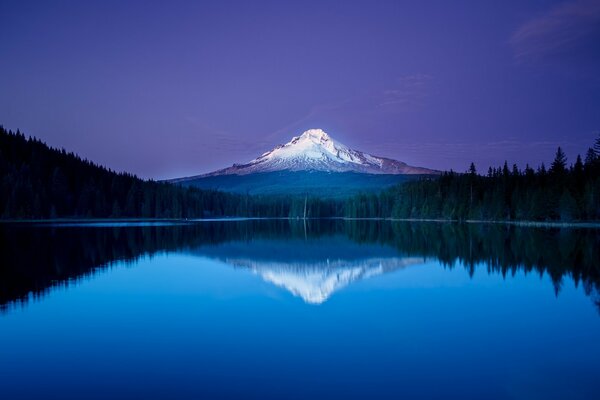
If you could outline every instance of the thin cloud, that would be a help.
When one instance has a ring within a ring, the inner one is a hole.
[[[423,106],[429,94],[429,84],[433,78],[431,75],[423,74],[417,74],[399,77],[394,86],[383,91],[380,102],[376,105],[379,107],[391,108],[395,111],[406,111],[411,108]]]
[[[352,102],[354,98],[348,98],[343,100],[325,104],[317,105],[311,108],[309,112],[300,118],[265,136],[262,141],[265,142],[272,142],[279,139],[292,137],[290,135],[295,135],[299,133],[298,129],[306,128],[308,123],[314,119],[322,116],[334,113],[341,109],[348,104]]]
[[[196,138],[202,145],[204,149],[208,149],[220,151],[225,151],[242,155],[247,156],[264,150],[270,144],[265,140],[246,140],[217,127],[204,121],[194,117],[187,117],[186,121],[193,126],[196,133]]]
[[[553,153],[559,145],[564,149],[568,149],[571,156],[576,157],[576,152],[584,148],[591,141],[586,138],[576,140],[562,141],[528,141],[515,138],[511,138],[504,140],[483,142],[461,141],[425,141],[421,142],[409,141],[378,141],[371,139],[361,141],[362,145],[375,155],[401,158],[406,155],[418,155],[439,156],[466,154],[472,155],[491,154],[509,158],[511,154],[526,152],[531,153]]]
[[[512,35],[510,42],[514,50],[515,59],[520,62],[540,59],[569,51],[600,33],[600,0],[576,0],[555,6],[545,13],[524,23]]]
[[[328,103],[315,105],[305,115],[264,137],[264,141],[272,141],[283,138],[288,138],[299,133],[301,129],[310,128],[315,121],[348,122],[357,119],[368,119],[379,120],[383,114],[409,112],[419,109],[425,105],[430,89],[430,82],[434,79],[431,75],[419,73],[418,74],[406,75],[396,78],[389,86],[382,90],[376,90]]]

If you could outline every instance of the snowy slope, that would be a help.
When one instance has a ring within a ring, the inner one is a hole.
[[[280,145],[245,164],[234,164],[233,166],[204,175],[173,180],[173,182],[184,182],[188,180],[204,177],[227,175],[245,175],[259,173],[281,171],[315,171],[338,172],[354,172],[372,174],[435,174],[439,172],[430,169],[410,166],[403,162],[375,156],[352,149],[334,140],[321,129],[311,129],[294,138],[286,144]]]

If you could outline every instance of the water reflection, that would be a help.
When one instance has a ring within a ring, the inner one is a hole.
[[[427,259],[435,259],[448,269],[461,264],[472,274],[477,270],[508,276],[521,270],[551,277],[557,296],[565,277],[572,277],[576,284],[580,284],[599,308],[600,270],[600,231],[589,229],[546,229],[484,224],[423,223],[325,220],[304,222],[284,220],[205,222],[188,224],[137,226],[103,224],[99,226],[56,226],[0,225],[0,305],[3,309],[42,296],[51,287],[70,285],[118,262],[132,263],[141,256],[164,252],[183,252],[216,259],[238,268],[249,269],[267,281],[285,289],[309,303],[322,303],[337,291],[355,281],[422,263]]]
[[[318,304],[327,300],[332,294],[353,282],[393,271],[411,265],[423,263],[423,257],[400,257],[396,251],[390,247],[367,243],[360,244],[337,234],[332,236],[278,239],[263,239],[240,241],[233,241],[217,245],[203,246],[196,254],[213,258],[235,267],[249,269],[266,281],[284,289],[301,298],[307,303]]]

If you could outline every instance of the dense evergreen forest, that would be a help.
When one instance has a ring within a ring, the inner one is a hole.
[[[253,196],[180,186],[163,182],[144,180],[127,173],[118,173],[83,159],[72,153],[51,148],[36,138],[27,138],[18,131],[14,133],[0,126],[0,219],[90,218],[178,218],[247,217],[317,218],[324,217],[477,220],[586,221],[600,221],[600,136],[588,151],[584,160],[578,155],[574,164],[568,165],[565,153],[559,148],[549,170],[543,164],[535,170],[528,166],[523,170],[514,165],[510,169],[506,162],[502,168],[490,168],[486,175],[479,175],[473,163],[467,173],[446,172],[442,176],[404,183],[377,194],[363,194],[344,199],[320,199],[313,194],[281,196]]]
[[[303,216],[305,208],[311,210],[311,216],[339,215],[339,204],[304,198],[279,196],[275,198],[231,194],[217,191],[182,187],[168,183],[143,180],[127,173],[118,173],[62,150],[54,149],[37,139],[27,137],[18,131],[14,133],[0,126],[0,219],[85,218],[203,218],[237,216],[250,217],[276,217]]]
[[[600,221],[600,136],[588,151],[584,161],[578,155],[574,164],[568,166],[567,158],[562,149],[558,148],[555,158],[548,170],[543,164],[536,170],[527,165],[523,171],[514,165],[510,169],[506,162],[502,168],[490,168],[486,175],[479,175],[473,162],[466,173],[445,172],[440,178],[425,179],[400,185],[376,195],[359,195],[347,201],[345,209],[345,216],[357,218],[381,218],[473,220],[586,221]]]

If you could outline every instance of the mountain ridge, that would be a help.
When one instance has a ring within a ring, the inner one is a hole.
[[[375,156],[361,151],[351,149],[330,137],[323,129],[310,129],[293,138],[285,144],[281,144],[245,164],[234,164],[230,167],[203,174],[173,179],[169,182],[179,183],[191,180],[217,176],[232,175],[247,175],[259,173],[282,171],[313,171],[336,172],[352,172],[376,175],[438,175],[439,171],[427,168],[411,166],[403,162],[388,158]]]

